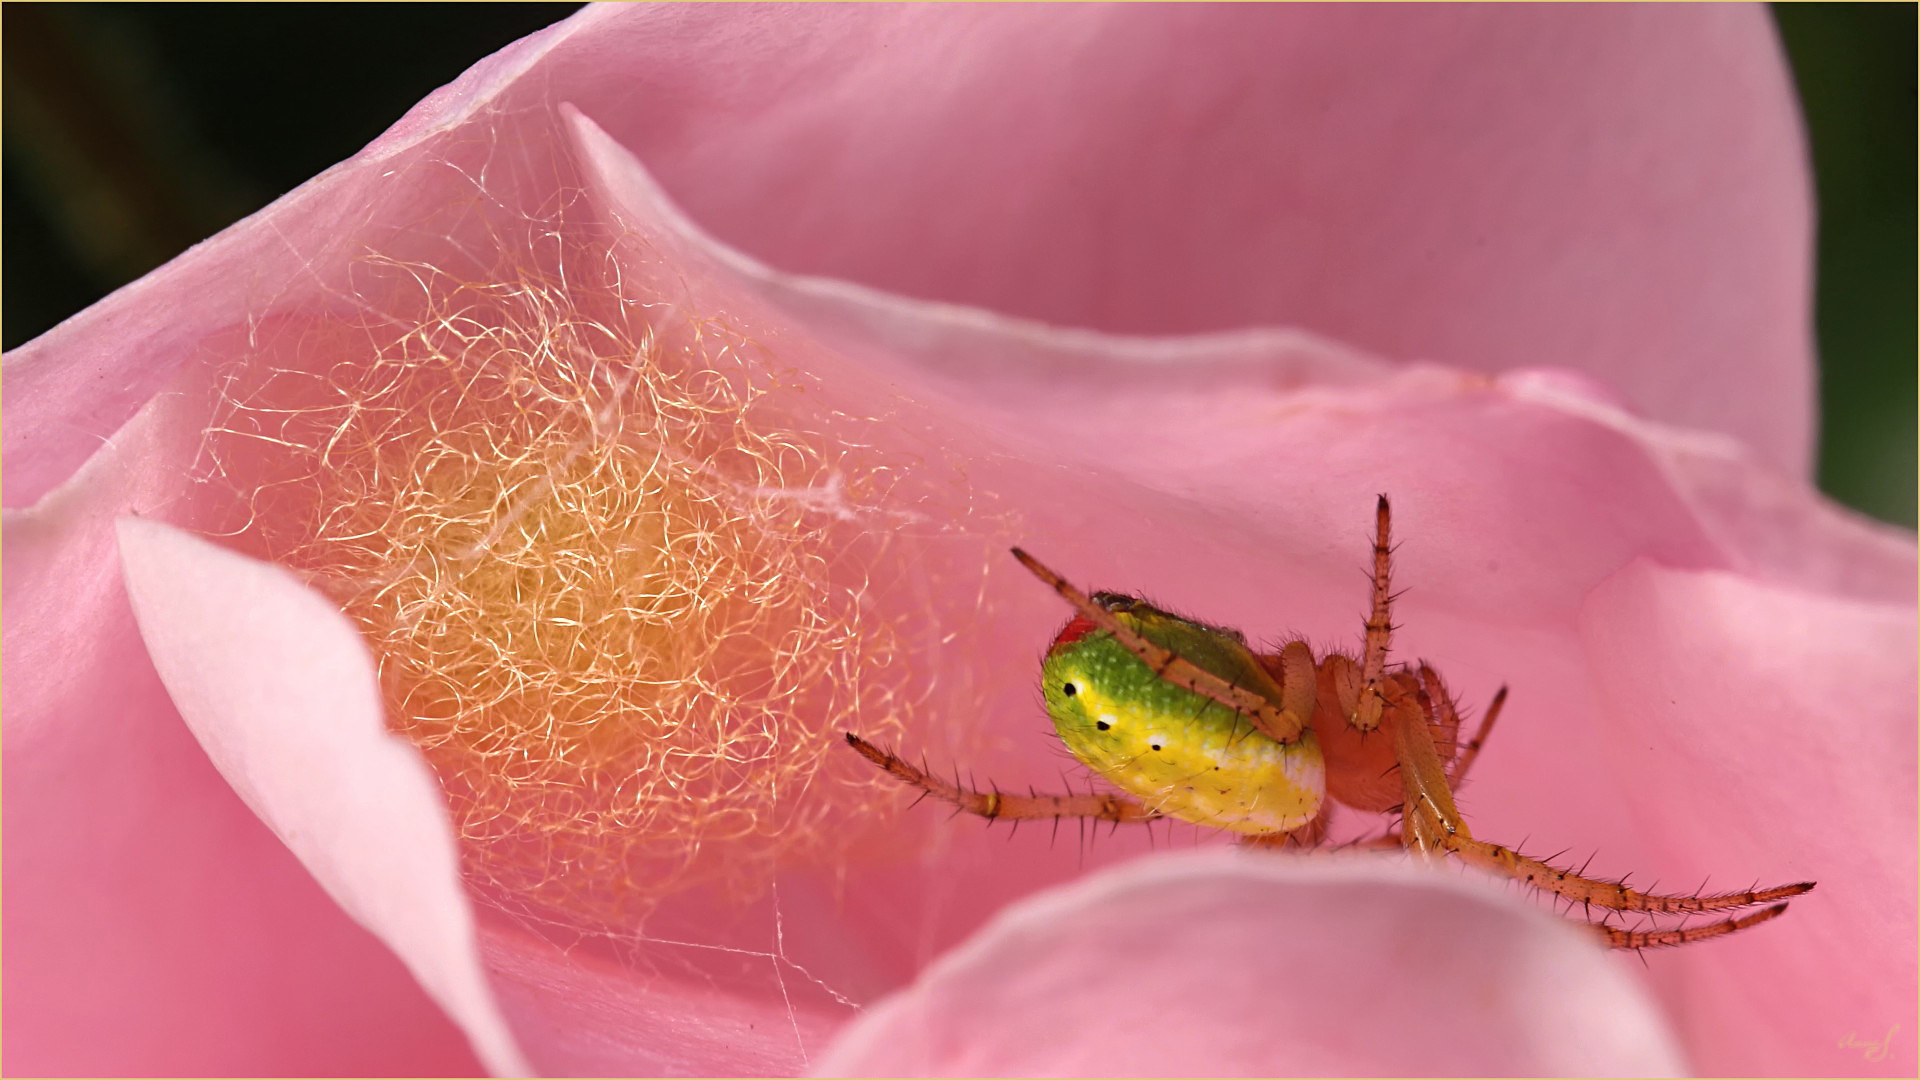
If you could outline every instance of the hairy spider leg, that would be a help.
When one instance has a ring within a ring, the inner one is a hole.
[[[1377,497],[1375,534],[1372,545],[1371,602],[1364,633],[1364,648],[1358,674],[1359,689],[1349,713],[1349,724],[1364,733],[1378,728],[1386,703],[1387,660],[1392,637],[1391,606],[1394,598],[1391,589],[1391,512],[1389,499],[1383,494]],[[1508,689],[1502,686],[1490,704],[1476,734],[1463,751],[1449,746],[1450,779],[1457,787],[1480,752],[1504,702]],[[1438,715],[1444,722],[1448,731],[1457,732],[1460,721],[1450,695],[1442,691],[1434,695],[1441,703]],[[1439,677],[1430,666],[1421,663],[1417,674],[1423,684],[1439,687]]]
[[[1313,703],[1313,679],[1302,676],[1290,694],[1277,684],[1249,690],[1199,667],[1170,650],[1149,641],[1114,617],[1113,613],[1020,548],[1011,549],[1018,561],[1071,605],[1082,616],[1113,636],[1115,640],[1149,666],[1157,677],[1241,713],[1259,731],[1280,743],[1294,743],[1310,722]],[[1297,669],[1303,656],[1310,672],[1312,655],[1303,645],[1285,661]],[[1247,665],[1250,670],[1261,671],[1258,662]]]
[[[1475,735],[1461,750],[1451,765],[1450,780],[1455,789],[1463,784],[1471,767],[1477,759],[1491,732],[1507,697],[1508,689],[1504,684],[1496,692],[1483,715]],[[1447,707],[1452,708],[1450,700]]]
[[[1117,823],[1145,823],[1161,819],[1164,815],[1130,798],[1116,794],[1052,795],[984,792],[936,777],[851,733],[844,733],[847,742],[867,759],[902,782],[975,815],[991,820],[1090,819]]]
[[[1288,646],[1293,654],[1257,659],[1266,695],[1240,687],[1147,640],[1116,618],[1108,604],[1124,598],[1089,598],[1018,548],[1013,554],[1082,615],[1150,667],[1155,676],[1232,709],[1263,729],[1282,711],[1303,727],[1312,719],[1313,703],[1296,706],[1309,673],[1322,677],[1353,728],[1364,731],[1388,724],[1395,771],[1400,772],[1400,830],[1361,846],[1398,845],[1431,858],[1452,854],[1469,864],[1510,877],[1588,907],[1654,914],[1691,914],[1767,904],[1765,909],[1699,926],[1631,931],[1605,924],[1586,924],[1610,946],[1635,949],[1682,945],[1743,930],[1779,916],[1789,906],[1782,901],[1813,889],[1813,882],[1723,894],[1659,895],[1572,872],[1472,836],[1452,796],[1482,749],[1504,703],[1506,687],[1495,694],[1473,740],[1458,746],[1459,717],[1450,695],[1430,666],[1386,671],[1390,632],[1390,511],[1384,495],[1377,504],[1372,610],[1368,619],[1365,655],[1358,665],[1336,652],[1315,670],[1311,652],[1301,642]],[[1119,795],[1018,796],[981,792],[942,780],[848,733],[848,742],[871,761],[904,782],[988,820],[1039,818],[1151,822],[1163,814]],[[1290,832],[1243,837],[1242,844],[1280,847],[1324,842],[1327,807],[1305,825]],[[1447,743],[1444,758],[1436,744],[1436,727]]]
[[[1784,913],[1789,906],[1785,903],[1779,903],[1754,913],[1698,926],[1667,930],[1629,931],[1601,924],[1588,924],[1601,934],[1610,947],[1636,949],[1677,946],[1737,932],[1770,920]]]
[[[1362,732],[1378,728],[1385,703],[1382,685],[1393,626],[1390,621],[1390,508],[1388,498],[1383,494],[1376,498],[1376,532],[1373,544],[1372,591],[1370,612],[1365,627],[1361,676],[1362,690],[1348,721]]]
[[[1402,817],[1401,836],[1408,849],[1429,854],[1443,851],[1446,837],[1471,835],[1453,799],[1452,786],[1433,741],[1427,718],[1435,711],[1431,699],[1422,687],[1405,685],[1400,679],[1388,684],[1380,719],[1389,729],[1402,786]]]
[[[1421,704],[1427,709],[1429,730],[1443,732],[1447,740],[1435,739],[1436,753],[1444,764],[1450,789],[1458,790],[1465,778],[1467,771],[1484,745],[1506,698],[1506,688],[1502,687],[1494,696],[1473,739],[1461,748],[1454,744],[1461,723],[1457,708],[1443,682],[1429,665],[1422,662],[1415,675],[1429,699]],[[1396,848],[1405,846],[1399,829],[1395,828],[1380,837],[1343,846],[1354,847]],[[1334,676],[1350,675],[1355,669],[1347,657],[1335,655],[1329,661],[1338,661]],[[1358,682],[1356,677],[1340,691],[1349,700],[1357,692]],[[1397,757],[1387,775],[1398,774],[1400,767]],[[1405,672],[1389,675],[1389,682],[1407,677]],[[1402,793],[1401,803],[1384,809],[1398,809],[1405,804]]]
[[[1470,864],[1501,873],[1582,904],[1616,910],[1662,913],[1699,913],[1775,902],[1812,890],[1813,882],[1723,894],[1680,896],[1653,894],[1563,870],[1500,845],[1473,838],[1453,799],[1453,788],[1462,770],[1446,768],[1434,743],[1428,717],[1440,717],[1457,724],[1451,701],[1430,668],[1422,664],[1409,695],[1407,683],[1384,675],[1385,656],[1391,633],[1390,550],[1390,507],[1384,495],[1377,502],[1372,611],[1367,624],[1367,645],[1362,667],[1363,687],[1355,712],[1357,719],[1370,711],[1369,700],[1378,699],[1375,723],[1390,722],[1403,791],[1401,837],[1409,848],[1424,853],[1451,852]],[[1487,722],[1468,751],[1457,758],[1469,766],[1485,739]],[[1719,929],[1695,927],[1696,936],[1712,936],[1744,927]],[[1437,705],[1426,690],[1431,685],[1444,704]],[[1745,926],[1766,920],[1749,918]]]
[[[1772,903],[1809,892],[1815,887],[1813,881],[1760,889],[1716,894],[1668,895],[1643,892],[1620,883],[1595,879],[1565,870],[1498,844],[1450,833],[1440,845],[1473,865],[1498,872],[1581,904],[1613,910],[1671,914],[1702,913]]]
[[[1402,776],[1404,797],[1401,836],[1409,849],[1430,855],[1454,854],[1470,865],[1504,875],[1583,905],[1612,910],[1673,914],[1700,913],[1764,904],[1775,905],[1764,911],[1702,926],[1666,931],[1631,932],[1603,926],[1595,927],[1614,947],[1641,948],[1683,944],[1744,929],[1777,916],[1787,907],[1777,902],[1812,890],[1813,882],[1721,894],[1681,896],[1653,894],[1565,870],[1497,844],[1473,838],[1452,799],[1450,786],[1426,721],[1429,703],[1411,700],[1391,682],[1382,721],[1390,727]],[[1414,693],[1423,699],[1424,689]]]
[[[1462,786],[1467,773],[1487,741],[1506,699],[1507,687],[1503,686],[1496,692],[1480,722],[1474,737],[1463,745],[1458,742],[1462,723],[1457,704],[1437,672],[1423,660],[1418,664],[1415,674],[1420,686],[1428,696],[1429,720],[1434,729],[1445,734],[1445,739],[1436,741],[1436,750],[1446,767],[1450,785],[1456,791]]]
[[[1310,647],[1302,640],[1287,642],[1279,655],[1279,699],[1283,716],[1303,730],[1311,724],[1318,697],[1317,663]],[[1272,732],[1262,729],[1264,733],[1280,742],[1289,741]]]

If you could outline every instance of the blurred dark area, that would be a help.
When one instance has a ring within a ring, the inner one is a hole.
[[[20,4],[0,5],[0,101],[4,101],[4,289],[0,331],[6,349],[22,343],[361,149],[423,98],[483,57],[578,10],[579,3],[394,4]]]
[[[1877,517],[1913,528],[1916,520],[1916,470],[1920,390],[1917,285],[1916,154],[1916,31],[1920,28],[1914,4],[1790,3],[1772,5],[1797,82],[1810,136],[1818,200],[1816,318],[1820,355],[1821,440],[1817,483],[1833,498]]]
[[[425,95],[492,51],[572,13],[577,4],[15,4],[0,6],[0,45],[4,45],[4,244],[0,246],[0,338],[7,349],[22,343],[363,147]],[[1915,526],[1918,375],[1916,309],[1916,8],[1913,4],[1775,4],[1810,129],[1819,200],[1817,324],[1821,354],[1822,440],[1818,482],[1834,498],[1882,519]]]

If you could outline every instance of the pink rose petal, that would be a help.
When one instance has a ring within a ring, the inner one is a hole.
[[[1329,645],[1355,636],[1365,518],[1376,490],[1394,494],[1401,540],[1398,656],[1432,658],[1470,703],[1510,680],[1515,702],[1463,802],[1484,836],[1601,851],[1601,872],[1772,874],[1816,862],[1833,837],[1781,830],[1777,846],[1739,847],[1743,828],[1702,811],[1792,789],[1804,804],[1892,804],[1912,791],[1911,774],[1809,775],[1793,746],[1755,746],[1743,772],[1664,775],[1616,757],[1618,673],[1589,644],[1645,622],[1630,606],[1593,621],[1590,596],[1639,560],[1698,574],[1731,574],[1825,604],[1912,602],[1912,541],[1839,515],[1776,470],[1800,470],[1805,446],[1804,195],[1778,57],[1760,12],[1737,8],[1447,11],[1102,8],[981,10],[966,23],[944,8],[594,8],[493,58],[423,104],[365,153],[7,358],[7,492],[7,523],[8,791],[12,882],[8,994],[42,1010],[9,1012],[7,1062],[105,1062],[97,1071],[285,1071],[293,1059],[340,1072],[472,1068],[456,1033],[321,893],[189,746],[133,638],[114,578],[108,521],[129,510],[198,528],[188,482],[205,400],[169,381],[195,352],[227,357],[276,327],[407,312],[354,292],[347,262],[370,246],[448,265],[492,253],[476,204],[513,223],[551,206],[555,179],[577,183],[678,281],[671,300],[748,325],[780,361],[818,381],[820,417],[887,417],[879,450],[922,463],[935,539],[902,529],[895,549],[928,588],[903,614],[934,643],[910,663],[947,692],[910,724],[910,749],[1007,785],[1058,786],[1058,758],[1032,697],[1033,651],[1063,617],[1059,602],[991,549],[1021,541],[1081,582],[1145,592],[1263,639],[1298,631]],[[796,971],[863,1002],[901,985],[1008,902],[1075,874],[1075,859],[1029,830],[1009,843],[971,819],[942,824],[925,809],[878,827],[842,866],[786,868],[762,925],[738,942],[690,896],[681,917],[695,945],[765,972],[737,995],[692,962],[674,979],[487,933],[485,959],[528,1058],[551,1072],[771,1072],[799,1068],[842,1009]],[[1911,932],[1819,911],[1824,885],[1779,925],[1658,960],[1653,979],[1684,1020],[1694,998],[1673,990],[1732,968],[1825,984],[1803,952],[1742,952],[1803,918],[1835,953],[1911,952]],[[760,261],[1109,329],[1291,323],[1295,328],[1154,341],[1080,332],[770,271]],[[1737,731],[1753,707],[1712,695],[1643,733],[1657,751]],[[1757,1019],[1733,1008],[1682,1028],[1704,1068],[1740,1061]],[[222,917],[264,880],[269,900],[247,938],[261,967],[207,962]],[[155,393],[151,416],[126,428],[124,482],[58,486]],[[1913,849],[1912,816],[1847,813],[1863,861]],[[217,807],[109,833],[97,807],[126,808],[127,789]],[[119,1057],[86,1057],[89,992],[97,984],[131,1017]],[[1911,695],[1861,695],[1851,718],[1864,733],[1912,727]],[[1782,1062],[1811,1061],[1846,1034],[1784,1025]],[[1718,637],[1693,675],[1710,684],[1750,674]],[[1870,649],[1849,675],[1881,687],[1913,680]],[[1908,1001],[1912,973],[1867,964],[1860,977]],[[317,863],[352,865],[355,838],[323,830]],[[128,975],[128,961],[175,932],[190,945]],[[1096,866],[1149,846],[1124,833],[1093,848]],[[106,860],[125,880],[89,888],[85,860]],[[351,1013],[327,997],[359,978],[368,988]],[[951,83],[922,94],[929,47]],[[1587,373],[1466,375],[1536,364]],[[1190,37],[1218,61],[1190,72]],[[133,898],[177,896],[163,918]],[[209,1014],[237,1012],[227,1043]],[[318,1031],[367,1033],[312,1048]],[[1655,817],[1593,813],[1632,802]],[[60,982],[90,956],[87,982]]]
[[[1804,476],[1811,444],[1807,176],[1785,68],[1764,9],[1751,7],[1409,9],[1299,5],[1265,7],[719,8],[594,6],[493,56],[424,101],[367,150],[121,293],[9,355],[8,381],[28,409],[6,426],[7,505],[27,505],[137,408],[173,370],[142,355],[182,356],[197,337],[226,324],[219,307],[239,287],[270,302],[349,224],[367,219],[366,187],[404,168],[415,149],[460,125],[571,101],[649,163],[692,214],[724,239],[778,266],[1059,323],[1136,333],[1289,325],[1403,359],[1431,359],[1483,371],[1547,364],[1590,372],[1645,415],[1734,434],[1776,467]]]
[[[1811,450],[1808,190],[1790,83],[1766,10],[1756,7],[1022,6],[992,9],[932,5],[874,9],[645,7],[585,13],[561,27],[541,73],[550,102],[571,101],[647,163],[690,214],[723,240],[779,267],[1061,324],[1146,334],[1289,325],[1378,353],[1490,372],[1546,364],[1592,373],[1642,414],[1739,436],[1773,466],[1804,476]]]
[[[11,1075],[267,1075],[299,1069],[325,1075],[471,1075],[479,1066],[465,1039],[387,947],[352,921],[214,769],[173,708],[140,639],[120,581],[112,515],[163,511],[177,499],[181,455],[188,455],[198,427],[178,416],[179,395],[155,399],[76,475],[33,508],[5,513],[5,745],[4,1070]]]
[[[1593,770],[1586,763],[1615,759],[1613,702],[1596,702],[1575,629],[1590,591],[1649,555],[1678,566],[1734,567],[1775,587],[1828,598],[1807,611],[1912,593],[1916,566],[1905,534],[1855,518],[1758,467],[1733,441],[1641,421],[1556,375],[1525,371],[1488,385],[1428,371],[1384,379],[1365,360],[1296,346],[1261,365],[1242,351],[1238,368],[1211,367],[1206,342],[1162,343],[1157,364],[1139,364],[1137,347],[790,278],[721,248],[704,265],[734,271],[762,296],[827,328],[855,355],[916,356],[941,389],[971,402],[1031,459],[1120,465],[1136,483],[1236,509],[1204,539],[1157,513],[1098,506],[1101,497],[1130,501],[1082,472],[1066,493],[1028,497],[1030,506],[1072,505],[1076,525],[1049,528],[1044,511],[1030,511],[1031,533],[1060,562],[1127,569],[1085,571],[1082,581],[1117,582],[1261,634],[1291,629],[1346,638],[1358,592],[1338,570],[1355,562],[1359,492],[1386,489],[1400,494],[1400,583],[1414,586],[1399,607],[1401,655],[1431,657],[1448,673],[1497,673],[1515,686],[1514,705],[1466,802],[1486,836],[1516,843],[1530,836],[1581,852],[1601,851],[1601,873],[1767,875],[1770,883],[1818,876],[1780,845],[1729,846],[1744,826],[1695,814],[1692,806],[1737,805],[1753,785],[1804,773],[1794,755],[1766,750],[1745,764],[1742,783],[1719,777],[1649,786],[1634,766]],[[601,192],[624,223],[698,267],[704,241],[624,152],[582,118],[575,131]],[[1772,927],[1744,939],[1659,958],[1655,982],[1677,986],[1761,941]],[[1887,688],[1912,682],[1905,646],[1857,652],[1857,677]],[[1878,955],[1881,921],[1856,922],[1816,906],[1825,891],[1797,905],[1791,920],[1859,929],[1853,952]],[[1706,735],[1734,722],[1739,711],[1708,701],[1646,736],[1655,746],[1681,729]],[[1855,720],[1884,736],[1910,716],[1896,694],[1863,707]],[[1242,567],[1255,567],[1287,606],[1279,613],[1245,589]],[[1893,814],[1859,825],[1873,843],[1907,844]],[[1904,773],[1860,780],[1879,799],[1912,789]],[[1827,1055],[1832,1041],[1799,1026],[1793,1055]],[[1281,565],[1326,551],[1324,573],[1294,577]],[[1159,381],[1182,363],[1208,371],[1198,386]],[[1871,983],[1910,998],[1911,979],[1889,971]],[[1649,812],[1595,815],[1588,808],[1647,800]],[[1300,374],[1347,389],[1298,392],[1285,389]],[[1069,430],[1072,436],[1037,445],[1017,442],[1025,431]],[[990,769],[967,764],[1011,788],[1025,779],[1004,765]],[[1240,549],[1217,559],[1192,555],[1203,542]],[[1008,478],[997,490],[1037,489],[1034,479]],[[1731,1009],[1718,1030],[1734,1034],[1743,1026]],[[1041,641],[1051,625],[1039,615],[1028,637]],[[1483,700],[1492,682],[1466,685],[1469,698]],[[1127,517],[1160,523],[1152,532],[1128,528]],[[1865,610],[1912,614],[1881,599]],[[1127,551],[1117,552],[1101,538],[1125,534]],[[986,358],[959,380],[963,356]],[[1756,1057],[1733,1070],[1773,1071]],[[1724,672],[1738,648],[1705,670]],[[1702,1064],[1724,1072],[1717,1048]]]
[[[487,965],[494,974],[503,1006],[542,1076],[789,1076],[805,1070],[810,1055],[825,1047],[843,1015],[787,1006],[782,1001],[736,995],[690,980],[642,979],[631,969],[581,951],[568,953],[513,932],[493,931],[482,938]]]
[[[1419,869],[1372,859],[1280,860],[1213,852],[1139,862],[1023,901],[922,973],[913,986],[865,1011],[815,1071],[820,1076],[1273,1076],[1424,1075],[1655,1076],[1685,1073],[1684,1061],[1654,1006],[1629,974],[1575,927],[1473,885]]]
[[[1604,748],[1609,768],[1653,791],[1695,793],[1656,805],[1630,798],[1609,812],[1646,822],[1645,858],[1654,868],[1677,867],[1727,888],[1742,888],[1761,864],[1775,877],[1820,882],[1778,925],[1725,944],[1712,963],[1680,969],[1659,964],[1655,979],[1700,1066],[1715,1074],[1913,1075],[1917,1061],[1909,1023],[1920,1006],[1916,990],[1916,796],[1919,743],[1912,720],[1919,646],[1912,606],[1821,597],[1718,573],[1676,571],[1641,562],[1623,570],[1588,598],[1581,628],[1599,692],[1612,720]],[[1842,1043],[1851,1031],[1858,1040],[1877,1041],[1892,1027],[1903,1032],[1877,1059]]]
[[[480,1059],[495,1073],[517,1075],[528,1071],[498,1011],[480,964],[472,915],[459,877],[458,857],[438,782],[410,743],[388,731],[374,665],[362,636],[332,603],[280,568],[251,560],[167,525],[128,518],[118,523],[119,544],[127,588],[143,639],[176,707],[217,768],[347,912],[394,950],[435,1000],[466,1030]]]

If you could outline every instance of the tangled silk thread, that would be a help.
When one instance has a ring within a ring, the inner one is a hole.
[[[370,256],[355,273],[389,298],[352,316],[271,320],[250,328],[249,347],[215,366],[215,417],[203,444],[204,470],[235,498],[229,538],[299,572],[337,601],[372,643],[392,724],[421,748],[447,790],[469,877],[480,895],[514,913],[594,933],[633,927],[661,897],[704,884],[752,896],[785,860],[822,860],[893,794],[845,758],[836,731],[850,724],[888,739],[927,691],[904,674],[897,621],[877,616],[869,591],[890,530],[873,526],[905,469],[808,421],[808,387],[730,325],[568,274],[519,271],[466,281],[428,265]]]

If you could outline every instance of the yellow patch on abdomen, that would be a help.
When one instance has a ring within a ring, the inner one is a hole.
[[[1281,744],[1252,729],[1236,712],[1212,703],[1190,716],[1128,704],[1090,686],[1080,692],[1089,715],[1109,728],[1060,733],[1076,756],[1114,784],[1160,812],[1191,822],[1246,834],[1286,832],[1303,826],[1318,813],[1325,791],[1325,767],[1317,739],[1309,729],[1296,744]]]

